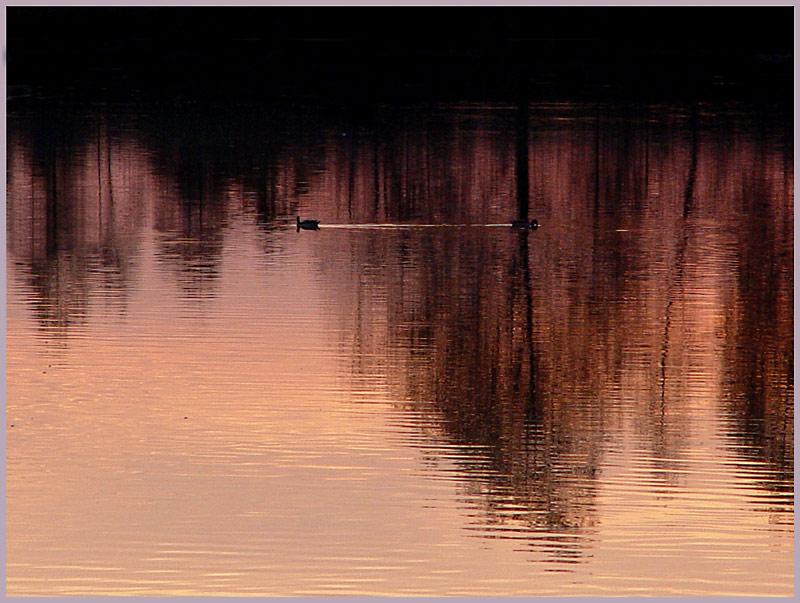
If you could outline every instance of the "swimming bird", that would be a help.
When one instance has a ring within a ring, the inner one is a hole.
[[[298,215],[296,218],[297,224],[297,233],[302,229],[309,230],[319,230],[319,226],[320,220],[305,220],[301,221]]]
[[[510,223],[512,228],[521,229],[533,229],[531,230],[537,229],[539,225],[537,219],[532,219],[530,222],[525,220],[514,220]]]

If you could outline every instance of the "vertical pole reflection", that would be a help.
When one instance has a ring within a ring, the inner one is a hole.
[[[347,198],[348,210],[348,221],[353,222],[353,207],[355,183],[356,161],[354,145],[349,137],[345,143],[347,162],[347,166],[348,180],[347,184],[348,188]]]
[[[45,202],[46,206],[46,243],[45,247],[47,255],[55,254],[57,247],[57,235],[58,209],[59,198],[58,189],[58,166],[59,156],[58,149],[61,143],[57,142],[48,143],[44,155],[46,186]]]
[[[113,236],[114,220],[114,206],[113,173],[112,140],[111,129],[107,113],[105,109],[98,117],[97,126],[97,181],[98,193],[97,230],[96,234],[98,246],[105,247]],[[104,207],[107,211],[105,216]]]
[[[104,119],[105,123],[106,152],[107,174],[108,181],[107,185],[108,191],[108,222],[110,231],[109,236],[113,237],[115,207],[114,206],[114,187],[112,174],[113,170],[112,145],[112,139],[111,130],[107,119]]]
[[[668,350],[673,299],[673,289],[675,285],[682,286],[684,257],[688,241],[688,235],[686,231],[686,221],[692,210],[697,167],[698,146],[697,105],[692,106],[688,127],[691,135],[690,160],[683,200],[683,221],[681,225],[681,235],[678,239],[678,247],[676,252],[675,263],[676,277],[669,284],[667,294],[667,304],[665,312],[663,345],[661,356],[661,395],[662,417],[664,412]]]
[[[517,415],[526,424],[540,415],[536,397],[537,393],[536,382],[536,363],[534,347],[534,327],[533,288],[530,259],[529,231],[524,230],[517,233],[518,239],[511,247],[511,262],[510,271],[512,279],[509,291],[509,314],[508,319],[514,326],[509,332],[509,343],[513,374],[511,390],[507,392],[516,403]],[[521,424],[516,427],[522,428]]]
[[[97,186],[98,190],[97,199],[97,234],[98,241],[102,241],[102,226],[103,222],[102,207],[103,202],[102,171],[102,145],[103,127],[102,119],[97,119],[97,144],[96,153],[97,159],[96,163],[97,171]]]
[[[645,107],[645,117],[644,121],[645,135],[645,175],[645,198],[649,197],[649,183],[650,163],[649,159],[650,141],[650,114],[649,107]]]
[[[526,85],[520,85],[517,114],[517,146],[516,159],[518,220],[529,220],[529,117],[528,113],[529,107],[527,89]]]
[[[698,146],[697,105],[695,104],[691,108],[689,127],[691,135],[690,164],[687,181],[687,184],[684,195],[684,204],[683,217],[686,218],[690,213],[693,201],[694,184],[696,179]]]
[[[528,408],[535,405],[536,386],[535,388],[536,368],[533,341],[533,315],[532,288],[529,255],[528,235],[528,231],[522,231],[520,235],[519,251],[522,263],[526,327],[525,331],[527,343],[528,364],[529,368],[528,390],[526,398],[528,401]]]
[[[374,181],[374,194],[373,207],[372,220],[377,221],[379,213],[380,199],[380,169],[379,146],[379,137],[375,136],[373,140],[374,175],[373,173]]]
[[[597,217],[599,209],[599,191],[600,169],[600,112],[599,105],[596,105],[595,110],[595,147],[594,151],[595,167],[594,173],[595,177],[594,188],[594,216]]]

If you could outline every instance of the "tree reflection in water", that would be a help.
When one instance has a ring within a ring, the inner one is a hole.
[[[530,214],[545,226],[534,234],[480,225],[509,222],[518,210],[515,174],[517,113],[512,108],[468,107],[386,108],[360,122],[341,121],[310,108],[242,106],[231,112],[208,106],[128,114],[123,106],[12,114],[8,124],[8,249],[36,296],[32,310],[44,331],[68,341],[71,327],[87,322],[93,288],[127,290],[141,257],[141,231],[150,225],[157,234],[158,254],[185,298],[209,301],[215,297],[231,216],[245,213],[261,227],[266,254],[278,251],[271,236],[300,213],[330,224],[365,223],[467,224],[455,229],[338,231],[319,261],[351,361],[354,388],[369,388],[377,373],[389,384],[399,412],[412,418],[429,459],[451,462],[463,476],[476,530],[484,536],[520,537],[557,555],[579,559],[596,520],[596,498],[611,441],[626,431],[647,448],[654,480],[671,481],[689,452],[697,404],[716,407],[744,467],[755,460],[770,468],[758,474],[759,488],[790,493],[793,479],[793,216],[791,150],[780,111],[767,118],[744,107],[628,107],[553,104],[531,106],[529,123]],[[125,313],[125,295],[115,296],[116,312]]]

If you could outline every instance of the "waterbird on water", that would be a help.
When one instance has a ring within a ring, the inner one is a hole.
[[[523,220],[513,220],[511,223],[512,228],[519,229],[537,229],[539,225],[537,219],[532,219],[531,221]]]
[[[319,220],[305,220],[301,221],[299,216],[296,217],[297,227],[297,233],[302,229],[309,230],[319,230]]]

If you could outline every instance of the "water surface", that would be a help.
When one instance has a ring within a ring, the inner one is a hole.
[[[793,156],[787,115],[770,106],[531,104],[529,117],[530,213],[543,227],[519,232],[503,225],[516,216],[516,106],[466,104],[380,107],[370,114],[342,117],[312,106],[88,105],[11,105],[8,130],[7,287],[7,590],[16,595],[787,595],[793,594]],[[295,215],[323,220],[320,231],[295,231]]]

